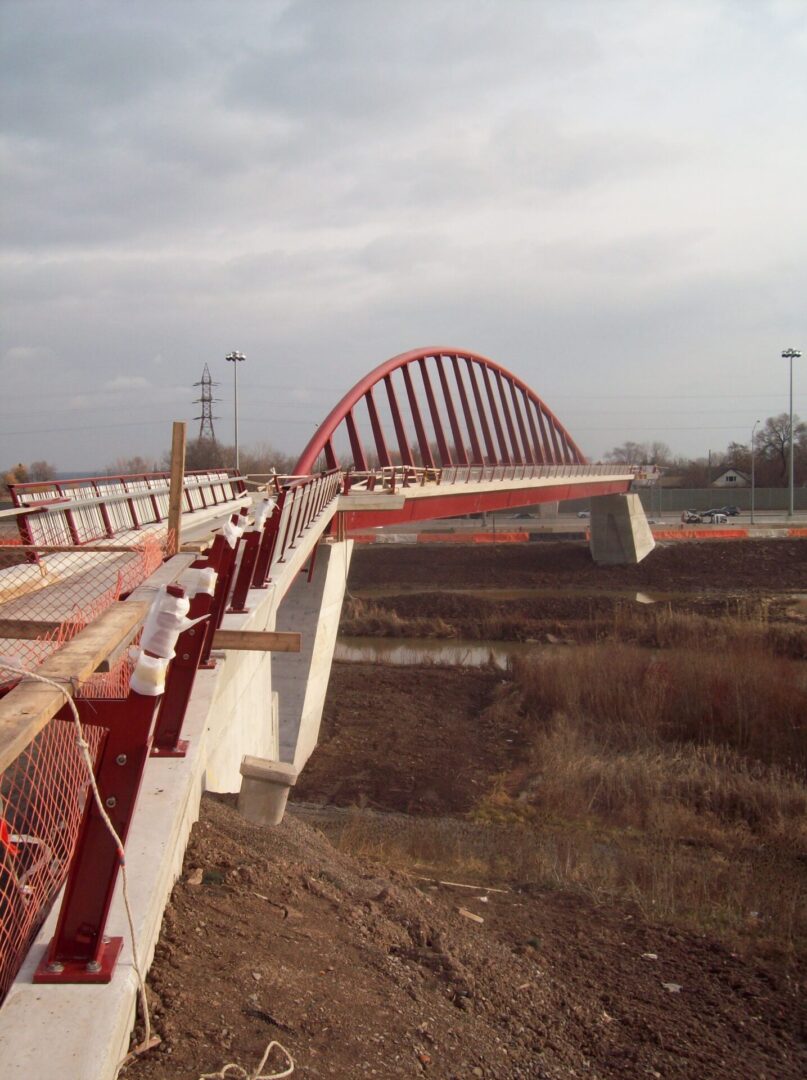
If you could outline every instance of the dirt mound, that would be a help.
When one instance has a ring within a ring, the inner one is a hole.
[[[252,1070],[270,1039],[279,1039],[296,1059],[295,1077],[434,1077],[456,1080],[566,1080],[570,1077],[796,1078],[806,1072],[804,981],[746,961],[705,940],[646,923],[630,909],[596,907],[582,897],[540,889],[486,894],[483,889],[436,889],[337,853],[323,836],[289,815],[281,827],[266,831],[245,823],[225,801],[206,798],[166,918],[150,979],[152,1008],[163,1045],[125,1070],[134,1080],[189,1080],[233,1060]]]

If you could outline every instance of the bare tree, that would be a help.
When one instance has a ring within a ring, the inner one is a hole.
[[[776,416],[767,418],[764,425],[756,435],[756,449],[764,459],[776,462],[780,482],[784,482],[788,474],[791,432],[789,414],[783,413]],[[807,424],[800,421],[798,416],[794,415],[793,422],[793,430],[794,440],[800,444],[807,436]]]

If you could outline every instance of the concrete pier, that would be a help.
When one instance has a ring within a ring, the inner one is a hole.
[[[599,565],[631,565],[641,561],[655,548],[655,541],[638,494],[612,494],[591,499],[590,548],[593,560]]]

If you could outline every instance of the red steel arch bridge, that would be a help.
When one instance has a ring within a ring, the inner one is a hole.
[[[525,382],[493,360],[472,352],[442,347],[412,350],[387,360],[355,384],[325,418],[299,457],[295,472],[304,476],[318,468],[342,470],[345,474],[341,505],[348,529],[452,516],[576,498],[627,492],[637,472],[622,465],[590,465],[572,436],[544,401]]]

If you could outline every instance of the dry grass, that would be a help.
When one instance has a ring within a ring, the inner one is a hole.
[[[774,655],[763,625],[725,627],[719,649],[703,636],[702,621],[677,618],[664,620],[667,648],[657,653],[637,645],[610,643],[545,652],[534,659],[516,658],[488,717],[495,729],[510,730],[518,716],[523,761],[508,774],[497,776],[469,820],[410,820],[385,831],[360,814],[340,830],[339,844],[354,852],[371,855],[404,868],[465,875],[486,881],[537,882],[584,889],[597,896],[630,899],[648,915],[786,955],[807,948],[807,677],[806,665]]]
[[[726,600],[716,615],[683,610],[669,603],[646,606],[605,597],[588,603],[569,597],[567,603],[541,600],[496,602],[482,598],[439,593],[405,598],[387,598],[377,602],[353,597],[345,602],[340,632],[345,636],[411,637],[424,638],[511,641],[544,640],[547,633],[581,642],[627,642],[653,648],[709,648],[714,649],[759,648],[789,659],[807,659],[807,630],[802,624],[771,618],[765,600]],[[412,614],[412,608],[422,607],[424,614]]]

